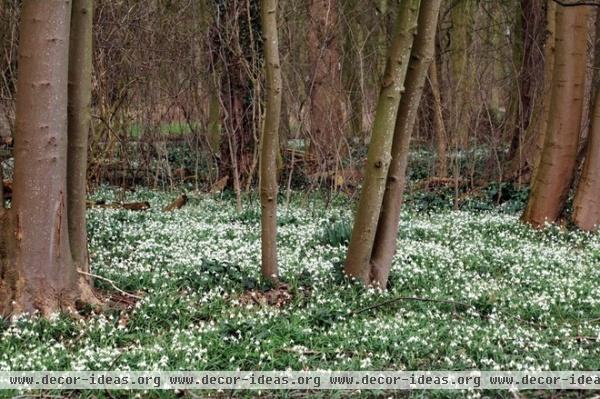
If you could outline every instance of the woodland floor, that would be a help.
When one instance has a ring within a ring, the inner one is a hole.
[[[483,211],[484,206],[471,206],[469,210],[453,211],[446,206],[428,208],[414,196],[404,211],[389,291],[365,290],[343,278],[341,270],[351,226],[352,206],[340,196],[326,208],[321,198],[297,195],[289,207],[280,207],[278,240],[281,275],[289,288],[273,291],[259,283],[259,208],[256,201],[237,214],[234,200],[226,196],[192,195],[188,206],[170,213],[161,209],[176,196],[140,190],[127,199],[149,201],[153,208],[141,212],[107,209],[89,210],[89,233],[93,273],[112,280],[119,288],[143,297],[140,301],[117,293],[108,283],[97,279],[96,285],[113,303],[102,315],[89,311],[79,320],[59,316],[51,321],[22,319],[0,322],[0,370],[113,370],[124,369],[243,370],[322,369],[345,370],[456,370],[473,369],[496,370],[599,370],[600,364],[600,236],[553,227],[537,232],[519,223],[514,203]],[[381,306],[373,306],[400,296],[441,301],[400,300]],[[93,196],[113,201],[115,192],[105,189]],[[423,396],[462,396],[466,393],[430,392]],[[142,396],[170,397],[173,393],[152,391]],[[117,393],[94,392],[95,397],[120,397]],[[344,398],[351,393],[327,393]],[[295,395],[279,392],[284,398]]]

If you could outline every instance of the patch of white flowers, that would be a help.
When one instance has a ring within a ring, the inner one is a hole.
[[[49,321],[21,318],[0,325],[0,370],[57,369],[196,370],[277,369],[320,369],[343,370],[374,369],[442,369],[533,370],[600,369],[600,235],[563,231],[556,227],[538,232],[520,224],[516,216],[489,212],[423,212],[404,211],[389,291],[366,290],[340,277],[346,246],[323,238],[326,230],[338,223],[350,224],[352,215],[349,204],[340,204],[327,209],[317,199],[279,209],[278,252],[282,278],[289,283],[292,302],[280,308],[242,300],[245,290],[260,290],[260,210],[256,202],[237,214],[234,202],[217,197],[196,198],[180,211],[166,213],[159,210],[171,199],[164,194],[136,193],[138,199],[149,200],[153,207],[145,213],[96,208],[89,213],[90,252],[93,272],[114,281],[122,290],[141,293],[144,299],[128,309],[111,308],[102,314],[88,314],[82,320],[60,317]],[[362,311],[376,303],[402,296],[437,300],[441,302],[399,301]],[[97,281],[103,291],[111,291],[110,285]],[[105,190],[95,195],[106,198],[113,194]]]

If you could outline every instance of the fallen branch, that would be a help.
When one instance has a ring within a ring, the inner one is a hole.
[[[140,296],[138,296],[127,292],[117,287],[113,280],[97,275],[79,270],[78,269],[78,273],[83,275],[104,281],[110,284],[114,289],[122,294],[139,300],[144,299]]]
[[[106,204],[100,201],[99,202],[87,201],[85,206],[88,208],[101,208],[118,209],[122,209],[136,211],[143,211],[151,208],[149,202],[145,201],[141,202],[125,203],[116,203]]]
[[[352,312],[353,316],[359,314],[388,305],[403,301],[414,301],[436,303],[449,304],[455,306],[459,306],[469,308],[472,306],[466,303],[453,301],[449,300],[439,300],[426,298],[412,297],[398,297],[385,301],[381,302],[365,308]]]

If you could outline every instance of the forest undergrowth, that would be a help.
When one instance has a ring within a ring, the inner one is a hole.
[[[149,201],[150,210],[90,209],[88,218],[92,272],[104,278],[94,283],[109,304],[102,313],[84,308],[80,319],[60,315],[50,320],[25,318],[0,323],[0,370],[282,370],[286,369],[379,370],[600,370],[600,235],[553,226],[540,232],[520,223],[511,203],[485,210],[485,201],[455,212],[449,204],[430,207],[423,194],[409,196],[403,215],[389,290],[365,289],[343,277],[342,266],[351,229],[352,207],[342,194],[325,206],[322,196],[295,194],[289,206],[279,208],[278,239],[282,287],[275,289],[260,282],[260,212],[258,202],[250,200],[240,214],[231,195],[191,195],[186,207],[169,213],[162,210],[176,195],[143,190],[128,194],[128,200]],[[94,194],[92,198],[115,201],[118,193],[105,187]],[[111,283],[128,294],[117,292]]]

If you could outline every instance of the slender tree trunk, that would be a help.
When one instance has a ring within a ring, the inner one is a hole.
[[[387,61],[388,41],[390,20],[389,11],[389,0],[376,0],[375,3],[378,19],[378,28],[376,34],[376,41],[375,45],[376,61],[377,81],[379,81],[385,72],[386,63]]]
[[[466,150],[468,145],[470,124],[472,107],[470,101],[470,96],[472,88],[470,72],[472,68],[469,63],[470,57],[471,36],[470,32],[474,3],[468,0],[457,2],[452,8],[451,12],[452,28],[451,34],[452,34],[450,50],[451,54],[450,64],[452,84],[451,83],[452,97],[452,126],[454,130],[453,135],[457,149]]]
[[[362,67],[363,56],[362,48],[364,39],[363,28],[359,20],[360,10],[356,8],[357,3],[350,1],[346,1],[346,15],[349,20],[346,26],[344,42],[344,64],[343,71],[345,88],[349,98],[350,110],[349,120],[351,131],[349,138],[363,138],[363,112]]]
[[[20,33],[19,62],[16,109],[15,164],[15,178],[13,203],[7,223],[12,229],[10,242],[5,251],[5,256],[0,285],[0,314],[7,315],[39,311],[43,315],[62,310],[74,309],[76,301],[93,299],[89,285],[78,273],[72,258],[70,247],[67,208],[67,105],[69,38],[71,2],[62,0],[25,0],[23,4]]]
[[[392,158],[387,178],[387,184],[384,196],[371,258],[371,283],[382,288],[386,288],[396,246],[403,196],[406,180],[406,173],[411,135],[414,128],[418,110],[430,65],[434,59],[435,51],[435,38],[441,0],[428,0],[421,5],[418,21],[418,31],[412,51],[407,75],[405,81],[405,90],[400,101],[396,122],[392,147]]]
[[[261,5],[262,26],[266,72],[266,88],[267,94],[264,127],[262,137],[260,171],[261,201],[261,226],[262,274],[265,279],[272,280],[277,280],[278,274],[276,237],[277,227],[277,157],[282,95],[281,89],[282,83],[279,55],[277,19],[277,0],[262,0]]]
[[[434,113],[433,120],[435,136],[436,151],[437,155],[436,162],[436,176],[443,178],[447,177],[448,170],[447,163],[447,136],[442,107],[442,103],[439,85],[438,70],[435,58],[431,64],[429,74],[429,81],[431,88],[434,101]]]
[[[0,159],[0,213],[1,211],[1,210],[5,209],[5,200],[4,189],[4,185],[3,180],[4,182],[2,159]]]
[[[509,159],[516,157],[520,159],[525,134],[530,124],[534,103],[538,90],[537,82],[542,58],[539,49],[543,46],[545,25],[543,12],[545,0],[521,0],[516,9],[517,16],[514,28],[516,38],[513,48],[513,60],[515,76],[515,91],[517,95],[513,96],[512,112],[514,124],[509,155]]]
[[[345,102],[340,65],[341,59],[337,32],[339,5],[337,0],[309,0],[310,29],[308,33],[309,59],[311,71],[308,90],[310,95],[310,150],[325,170],[333,163],[338,162],[344,137],[344,102]]]
[[[213,93],[209,97],[209,117],[208,135],[209,133],[208,141],[211,148],[212,155],[217,155],[221,146],[221,120],[220,105],[218,95],[216,93],[218,89],[214,89]]]
[[[365,177],[346,260],[345,271],[347,275],[359,279],[366,284],[370,284],[370,260],[385,189],[387,176],[391,158],[391,149],[393,138],[393,127],[395,122],[404,85],[419,12],[420,0],[408,0],[401,3],[396,29],[388,57],[386,69],[378,102],[367,158]]]
[[[546,221],[553,222],[557,220],[565,204],[573,177],[576,161],[581,124],[585,86],[587,52],[588,22],[592,8],[588,6],[564,7],[558,6],[556,16],[556,49],[549,117],[545,141],[543,150],[527,206],[522,218],[526,222],[536,227],[541,227]]]
[[[573,218],[576,225],[583,230],[592,231],[597,230],[600,225],[600,95],[598,91],[596,97],[587,147],[587,153],[583,171],[579,183],[575,197]]]
[[[220,85],[220,99],[222,115],[222,136],[219,161],[220,175],[225,176],[230,176],[229,184],[233,185],[239,210],[241,210],[243,184],[244,180],[251,181],[253,172],[253,158],[250,154],[255,154],[255,126],[252,112],[253,108],[253,103],[252,99],[255,95],[254,78],[250,70],[254,67],[252,54],[255,50],[255,43],[252,38],[254,33],[252,21],[254,17],[253,7],[247,8],[250,3],[243,0],[233,0],[218,3],[215,15],[216,19],[211,30],[211,42],[214,49],[210,61],[213,65],[213,71],[218,71],[221,79]]]
[[[71,18],[71,29],[69,55],[68,121],[67,194],[67,201],[69,232],[71,251],[75,264],[82,270],[89,273],[89,261],[86,222],[86,192],[87,181],[86,177],[87,165],[88,138],[91,120],[90,111],[91,101],[93,0],[73,0]]]
[[[491,70],[492,80],[489,96],[490,98],[488,107],[490,108],[492,116],[499,121],[506,111],[505,107],[504,88],[500,82],[504,79],[506,66],[506,61],[503,57],[495,56],[492,60]],[[489,25],[487,34],[489,35],[489,45],[494,49],[498,49],[504,45],[506,24],[497,22],[504,18],[505,8],[502,2],[490,2],[490,14],[492,21]]]

